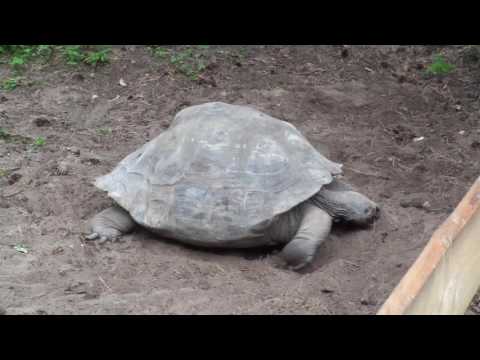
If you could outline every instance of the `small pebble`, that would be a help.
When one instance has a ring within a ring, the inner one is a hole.
[[[12,185],[19,181],[22,177],[22,175],[18,173],[13,173],[8,177],[8,181],[9,185]]]
[[[68,147],[67,150],[68,151],[73,154],[78,156],[79,154],[80,156],[80,149],[76,147]]]
[[[51,125],[51,121],[46,118],[42,117],[37,117],[39,118],[35,118],[33,121],[34,124],[39,127],[43,127]]]
[[[84,81],[85,79],[85,78],[82,74],[78,73],[77,73],[73,75],[72,78],[73,80],[78,81]]]

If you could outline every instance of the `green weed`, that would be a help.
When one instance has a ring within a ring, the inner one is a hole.
[[[98,128],[96,132],[98,133],[96,134],[103,136],[110,135],[112,133],[112,129],[110,128]]]
[[[455,69],[455,65],[446,62],[444,58],[440,55],[438,55],[434,57],[434,62],[428,66],[426,70],[428,74],[437,75],[445,75],[449,73]]]
[[[85,62],[90,65],[96,66],[99,64],[104,64],[109,62],[109,58],[108,57],[110,50],[110,48],[106,48],[96,51],[89,51],[84,57],[84,62]]]
[[[11,78],[4,80],[1,85],[2,88],[7,91],[11,91],[15,89],[16,89],[19,84],[19,78]]]
[[[46,142],[45,138],[41,137],[38,137],[34,140],[33,145],[35,148],[39,148],[45,145],[46,143]]]
[[[81,50],[81,46],[79,45],[65,45],[60,47],[60,51],[68,65],[78,65],[83,59],[83,54]]]
[[[186,48],[175,50],[169,50],[161,47],[153,46],[152,48],[154,56],[162,60],[168,60],[170,64],[174,67],[176,71],[186,76],[192,80],[197,80],[201,74],[206,68],[206,50],[210,47],[207,45],[198,45],[194,46],[187,46]]]

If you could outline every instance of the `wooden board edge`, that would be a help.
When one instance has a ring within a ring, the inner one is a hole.
[[[456,208],[443,224],[436,230],[420,255],[404,276],[377,313],[377,315],[399,315],[412,313],[408,310],[418,299],[421,296],[429,296],[424,293],[431,290],[432,286],[428,286],[438,275],[435,276],[435,271],[441,267],[443,268],[442,276],[448,276],[448,271],[444,271],[447,267],[451,267],[452,261],[460,264],[460,259],[456,260],[453,255],[445,256],[456,246],[467,246],[469,242],[475,245],[480,243],[480,233],[475,244],[475,237],[471,235],[467,238],[460,236],[476,213],[480,213],[480,176],[472,186]],[[444,297],[446,289],[442,289],[442,286],[434,286],[437,292],[445,292],[436,294],[439,302],[449,300]],[[447,286],[448,281],[443,281],[444,287]],[[479,214],[476,218],[478,223]],[[432,308],[432,313],[436,310]],[[475,278],[470,280],[477,281]],[[476,266],[480,267],[480,263]]]

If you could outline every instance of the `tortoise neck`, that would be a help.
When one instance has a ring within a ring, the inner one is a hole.
[[[320,208],[324,210],[333,218],[338,220],[340,219],[344,219],[348,217],[348,209],[345,197],[343,191],[331,191],[323,188],[313,196],[310,200],[313,204]]]

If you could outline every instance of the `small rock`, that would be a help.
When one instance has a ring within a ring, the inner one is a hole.
[[[22,175],[18,173],[13,173],[8,177],[8,181],[9,185],[12,185],[19,181],[22,177]]]
[[[325,288],[320,290],[322,291],[321,292],[325,294],[329,294],[334,293],[334,290],[329,289]]]
[[[405,74],[401,72],[396,72],[395,74],[394,72],[394,77],[396,77],[399,83],[404,83],[407,79],[406,74]]]
[[[0,103],[2,103],[8,101],[8,98],[7,97],[2,95],[0,98]]]
[[[33,122],[37,127],[41,127],[50,126],[51,124],[50,120],[49,120],[46,118],[42,117],[38,117],[33,120]]]
[[[82,163],[87,163],[91,165],[96,165],[100,164],[101,161],[99,159],[93,158],[86,158],[81,160]]]
[[[423,164],[419,164],[414,167],[414,172],[424,173],[428,170],[426,166]]]
[[[119,80],[119,84],[124,87],[128,85],[126,83],[122,78]]]
[[[380,64],[381,67],[386,69],[387,68],[390,66],[388,62],[384,61],[383,60]]]
[[[78,73],[75,73],[72,77],[73,80],[76,81],[84,81],[85,79],[85,78],[82,74]]]
[[[411,208],[411,207],[419,209],[429,209],[431,206],[429,201],[425,199],[427,197],[423,194],[407,194],[409,195],[404,195],[404,197],[400,202],[400,206],[404,208]]]
[[[68,151],[74,155],[78,156],[79,154],[80,156],[80,149],[76,147],[68,147],[67,150]]]
[[[461,131],[459,131],[459,135],[464,135],[465,133],[465,131],[463,130]]]
[[[58,255],[63,253],[64,251],[64,249],[60,246],[56,248],[52,251],[52,255]]]
[[[471,147],[476,150],[480,149],[480,143],[479,141],[475,141],[471,143]]]
[[[343,58],[347,58],[349,56],[349,52],[348,48],[343,48],[341,52],[341,57]]]

